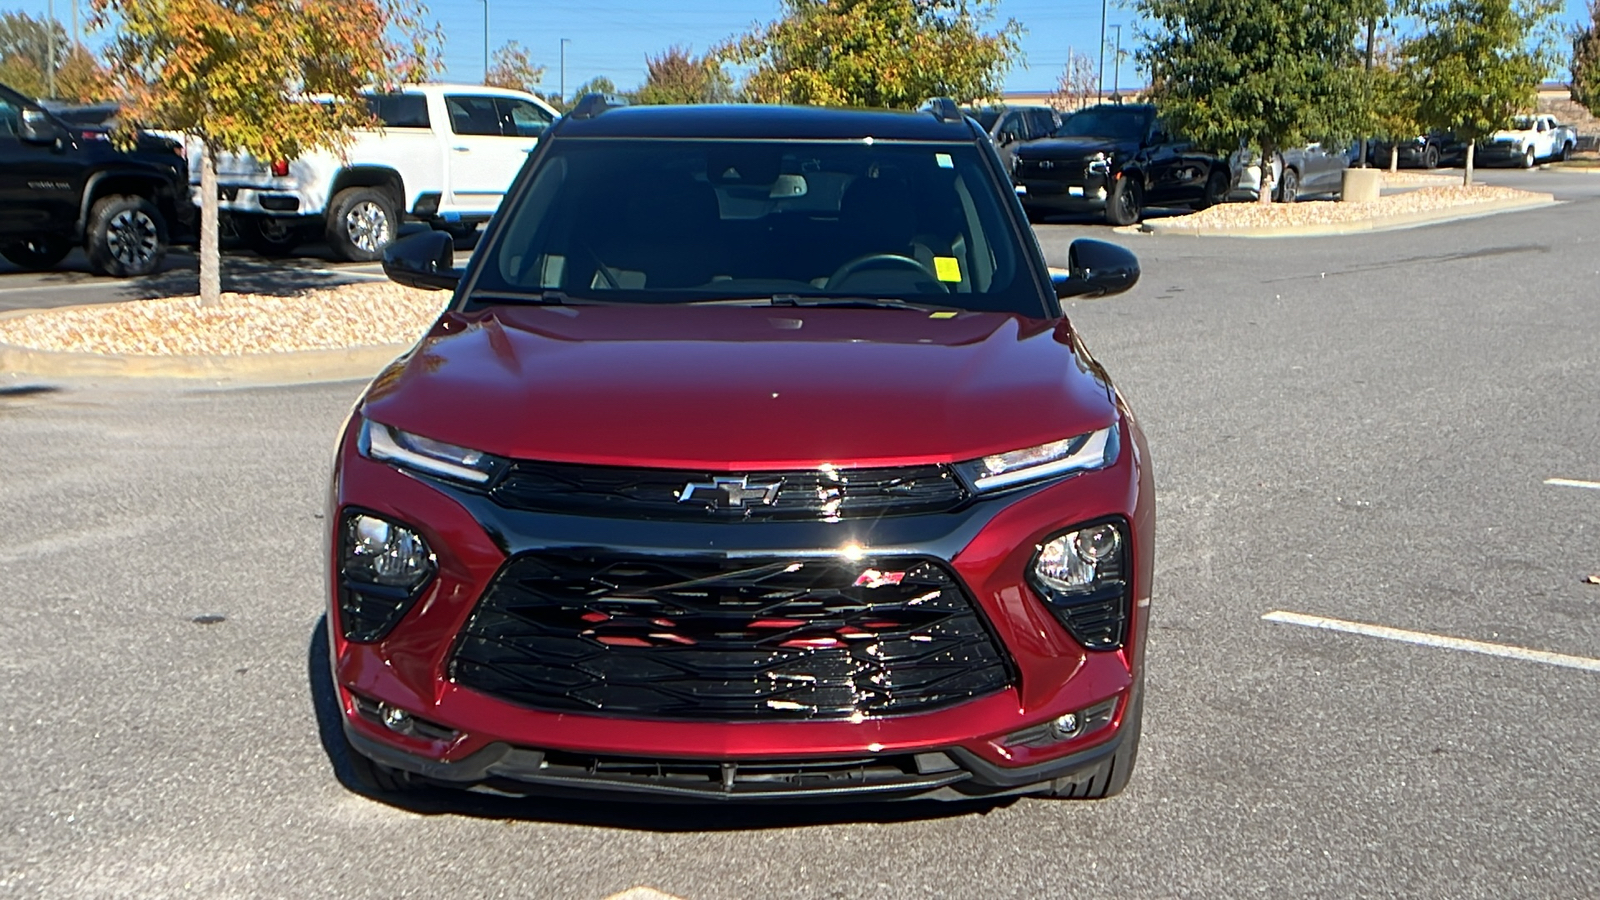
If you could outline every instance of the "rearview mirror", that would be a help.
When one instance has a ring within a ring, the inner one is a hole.
[[[1124,292],[1136,284],[1140,276],[1139,264],[1133,253],[1115,244],[1091,239],[1078,239],[1069,246],[1067,270],[1051,269],[1051,275],[1057,297],[1061,299],[1086,296],[1097,297]]]
[[[17,134],[22,141],[37,144],[47,144],[55,141],[61,136],[58,129],[48,114],[42,110],[34,108],[25,108],[21,110],[20,126]]]
[[[383,253],[383,269],[389,279],[402,285],[428,290],[452,290],[456,288],[463,274],[461,269],[454,266],[454,240],[447,232],[429,230],[394,242]]]

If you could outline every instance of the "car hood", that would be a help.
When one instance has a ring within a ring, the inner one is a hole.
[[[362,404],[365,416],[416,434],[508,457],[568,462],[723,470],[949,462],[1038,445],[1106,426],[1117,416],[1110,386],[1064,320],[1046,321],[993,313],[933,314],[911,310],[573,305],[492,308],[472,315],[447,313],[424,340],[376,379]]]
[[[1050,138],[1029,142],[1018,149],[1017,154],[1019,158],[1027,159],[1060,158],[1082,158],[1101,152],[1112,154],[1129,148],[1130,142],[1108,138],[1088,137],[1071,137],[1069,138]]]

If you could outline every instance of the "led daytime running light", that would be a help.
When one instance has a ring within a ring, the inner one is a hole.
[[[365,444],[371,458],[395,463],[424,472],[475,484],[484,484],[491,478],[491,461],[484,453],[418,436],[367,419],[363,425]]]
[[[1116,425],[1090,433],[1026,449],[988,456],[971,464],[974,488],[981,492],[995,490],[1021,483],[1073,472],[1103,468],[1113,463],[1117,456]]]

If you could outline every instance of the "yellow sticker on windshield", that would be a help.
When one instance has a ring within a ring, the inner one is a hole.
[[[942,282],[960,282],[962,278],[958,259],[954,257],[934,257],[936,278]]]

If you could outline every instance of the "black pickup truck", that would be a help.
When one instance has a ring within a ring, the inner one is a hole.
[[[118,149],[104,126],[73,123],[44,109],[38,102],[0,84],[0,255],[22,269],[37,270],[55,267],[76,245],[85,248],[91,270],[99,275],[134,276],[152,273],[159,265],[173,236],[188,236],[195,212],[188,195],[187,164],[179,143],[143,133],[132,150]]]
[[[1067,117],[1052,137],[1023,144],[1016,152],[1015,189],[1031,221],[1040,221],[1051,214],[1101,212],[1112,225],[1128,225],[1139,221],[1144,208],[1184,205],[1199,209],[1224,201],[1233,181],[1227,158],[1201,151],[1163,127],[1153,106],[1140,104],[1106,104],[1083,109]]]

